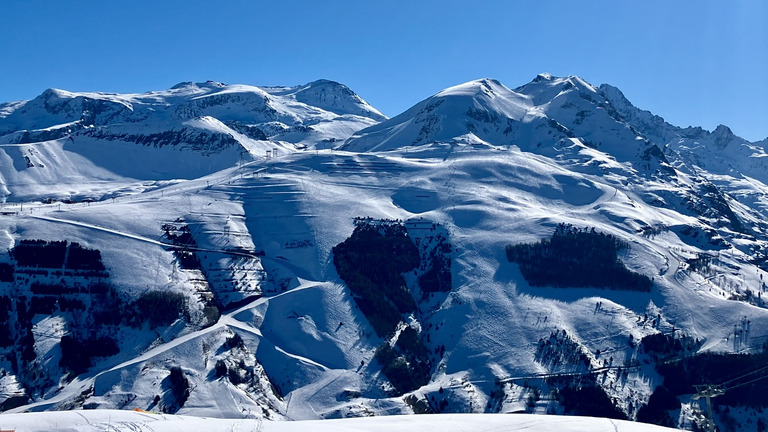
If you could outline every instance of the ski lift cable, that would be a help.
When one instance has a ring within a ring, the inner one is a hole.
[[[763,379],[768,378],[768,374],[763,376],[759,377],[746,382],[727,387],[727,390],[731,390],[736,388],[750,384]]]
[[[768,365],[747,373],[735,378],[726,381],[720,384],[722,386],[728,387],[729,384],[736,381],[740,380],[758,372],[768,369]]]

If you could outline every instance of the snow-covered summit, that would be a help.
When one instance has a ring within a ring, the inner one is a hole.
[[[540,116],[531,112],[532,104],[528,98],[509,89],[496,80],[488,79],[480,79],[445,89],[418,103],[401,114],[379,124],[358,132],[344,144],[343,149],[353,151],[377,151],[390,150],[433,142],[448,142],[467,133],[472,133],[487,141],[507,143],[511,140],[507,136],[512,130],[508,127],[514,122],[531,121]],[[530,119],[525,117],[530,113]]]
[[[5,175],[11,191],[14,183],[34,184],[61,177],[63,172],[77,172],[86,177],[96,170],[90,164],[76,163],[63,168],[72,152],[118,177],[149,179],[190,178],[222,169],[243,158],[244,154],[263,156],[275,150],[289,152],[305,148],[325,148],[344,140],[358,130],[372,125],[386,118],[343,84],[321,80],[300,86],[276,88],[214,82],[182,82],[166,90],[132,94],[77,92],[49,89],[34,99],[0,105],[0,144],[16,145],[22,152],[10,151],[9,161],[13,167]],[[168,152],[178,164],[166,164],[162,158],[150,156]],[[26,151],[27,143],[46,152]],[[50,152],[50,160],[41,156]],[[154,151],[148,147],[163,149]]]
[[[72,92],[50,88],[33,100],[4,105],[0,113],[0,136],[19,131],[32,132],[71,123],[80,127],[109,125],[114,123],[165,122],[178,118],[183,120],[206,115],[217,117],[222,121],[239,121],[253,123],[280,121],[288,128],[299,124],[310,125],[320,122],[334,119],[346,114],[361,117],[361,121],[377,121],[385,118],[346,86],[330,81],[318,81],[302,86],[277,89],[242,85],[229,85],[213,81],[196,83],[186,82],[180,83],[167,90],[135,94]]]
[[[320,79],[304,85],[291,87],[267,87],[263,89],[271,94],[294,98],[296,101],[321,108],[340,115],[349,114],[372,118],[378,121],[385,120],[386,117],[346,86],[335,81]]]
[[[171,87],[171,90],[187,89],[192,88],[204,89],[205,88],[221,88],[226,87],[225,83],[210,80],[203,82],[195,82],[189,81],[181,82]]]
[[[579,76],[573,75],[566,77],[556,77],[547,73],[538,75],[529,83],[515,89],[515,91],[528,95],[532,98],[534,104],[539,105],[545,104],[555,98],[561,93],[574,89],[579,92],[597,93],[597,88]]]
[[[343,145],[343,149],[353,151],[385,151],[438,142],[452,142],[458,137],[471,133],[480,139],[498,146],[515,146],[524,150],[550,155],[559,151],[555,148],[575,138],[583,145],[594,148],[620,161],[641,162],[656,166],[665,163],[658,148],[621,119],[595,86],[576,76],[557,78],[547,73],[538,76],[530,83],[512,90],[492,78],[475,80],[446,89],[426,99],[394,118],[358,132]]]

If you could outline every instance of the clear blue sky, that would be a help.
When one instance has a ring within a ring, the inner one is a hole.
[[[164,89],[182,81],[212,80],[259,85],[296,85],[324,77],[344,83],[390,117],[445,87],[481,77],[495,77],[512,89],[529,81],[537,74],[579,75],[594,84],[609,83],[619,87],[635,105],[650,110],[681,126],[698,125],[711,130],[722,122],[752,141],[768,137],[768,0],[711,0],[575,1],[331,0],[230,1],[0,0],[0,101],[31,99],[50,86],[75,91],[139,92]]]

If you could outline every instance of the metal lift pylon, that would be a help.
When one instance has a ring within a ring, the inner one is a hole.
[[[712,385],[694,385],[694,387],[697,392],[692,396],[692,400],[697,400],[703,397],[706,399],[708,422],[708,426],[707,430],[710,432],[715,432],[715,424],[713,418],[711,398],[725,394],[725,390],[722,386]]]

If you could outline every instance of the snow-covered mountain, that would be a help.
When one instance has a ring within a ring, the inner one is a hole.
[[[623,162],[639,158],[659,163],[660,153],[650,140],[644,138],[627,123],[618,118],[611,105],[598,89],[578,77],[556,78],[543,73],[531,82],[513,91],[496,80],[483,79],[459,85],[440,92],[416,105],[402,114],[387,121],[360,131],[342,147],[350,151],[381,151],[434,142],[463,142],[478,145],[516,146],[522,150],[552,156],[558,154],[557,144],[575,138],[579,143],[602,151]]]
[[[52,182],[67,181],[73,177],[71,187],[78,188],[83,178],[96,175],[102,181],[122,181],[127,177],[145,180],[190,179],[215,172],[238,163],[246,153],[263,156],[268,152],[291,152],[297,149],[327,147],[344,140],[355,131],[385,118],[343,84],[322,80],[296,87],[264,88],[241,85],[228,85],[211,81],[203,83],[182,82],[169,90],[139,94],[78,93],[49,89],[33,100],[0,105],[0,143],[14,144],[14,150],[6,151],[3,173],[18,178],[8,178],[4,183],[40,183],[42,189]],[[25,166],[35,170],[24,171]]]
[[[689,428],[704,421],[691,384],[719,384],[760,368],[768,330],[768,311],[762,296],[768,263],[768,188],[763,167],[766,143],[748,143],[723,126],[713,131],[677,127],[632,105],[615,87],[544,74],[513,90],[495,80],[481,79],[446,89],[388,120],[344,85],[323,80],[296,87],[262,87],[186,82],[164,91],[127,95],[48,90],[34,100],[0,104],[0,243],[0,331],[0,409],[12,412],[81,409],[135,409],[209,417],[301,420],[434,412],[571,414],[627,418]],[[749,430],[758,426],[763,399],[727,389],[716,421]],[[758,386],[731,380],[729,386],[761,392]]]
[[[688,164],[716,175],[747,176],[766,182],[768,170],[765,147],[768,140],[753,143],[735,135],[726,125],[720,125],[713,131],[707,131],[699,127],[680,128],[669,124],[662,118],[647,111],[636,108],[626,99],[619,89],[603,83],[598,90],[610,103],[623,120],[664,148],[667,154]]]

